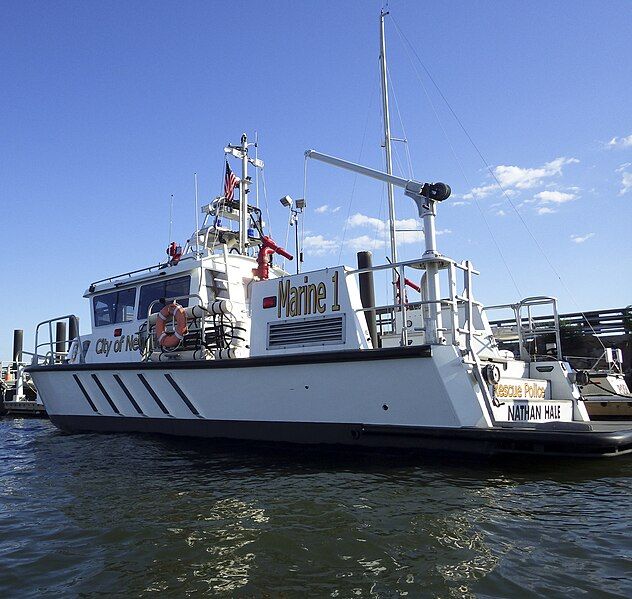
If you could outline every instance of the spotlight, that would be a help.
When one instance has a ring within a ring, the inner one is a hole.
[[[280,199],[280,203],[285,207],[288,208],[292,206],[293,202],[292,198],[288,195],[287,195]]]

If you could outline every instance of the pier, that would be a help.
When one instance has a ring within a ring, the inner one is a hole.
[[[42,403],[38,401],[36,388],[31,380],[24,371],[28,364],[24,360],[25,355],[29,355],[29,352],[23,352],[23,331],[17,328],[14,332],[12,360],[6,364],[0,363],[0,415],[35,417],[47,417],[46,411]]]

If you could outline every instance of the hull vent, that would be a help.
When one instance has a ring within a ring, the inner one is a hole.
[[[345,341],[345,330],[344,315],[334,317],[327,317],[296,319],[289,321],[268,324],[268,349],[279,349],[297,347],[328,345],[343,345]]]

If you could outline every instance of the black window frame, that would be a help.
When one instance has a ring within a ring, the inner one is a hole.
[[[136,307],[137,291],[137,287],[130,287],[123,289],[113,290],[93,296],[92,301],[92,310],[95,327],[102,327],[115,325],[133,321]],[[102,303],[105,303],[108,314],[108,322],[102,322],[102,315],[97,313],[97,303],[100,299]],[[129,299],[124,297],[131,293],[132,304]],[[104,298],[114,298],[113,301],[105,301]],[[131,307],[131,313],[125,309]],[[128,299],[122,302],[122,298]],[[126,314],[131,317],[125,318]]]
[[[149,307],[153,301],[172,297],[176,297],[190,294],[191,284],[191,274],[149,282],[140,286],[139,299],[137,313],[138,320],[146,320]],[[159,295],[155,293],[151,295],[148,302],[143,296],[143,291],[150,287],[157,287],[160,286]],[[185,281],[183,288],[176,293],[168,289],[175,284],[181,284]],[[189,303],[189,298],[178,300],[179,304],[184,307],[188,307]],[[162,308],[165,304],[161,302],[158,304]],[[154,307],[154,313],[158,311]],[[179,292],[184,290],[184,293]]]

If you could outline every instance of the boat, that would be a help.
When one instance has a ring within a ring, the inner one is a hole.
[[[262,160],[251,156],[252,145],[244,133],[239,144],[223,148],[227,159],[224,193],[201,208],[204,219],[183,248],[174,242],[167,249],[167,259],[157,265],[92,282],[84,294],[91,306],[92,332],[80,334],[77,317],[71,314],[41,322],[36,328],[34,360],[28,369],[52,422],[64,431],[137,432],[262,442],[341,446],[348,449],[456,452],[468,454],[524,454],[582,456],[617,456],[632,453],[632,423],[591,423],[577,383],[577,374],[559,353],[536,360],[501,349],[491,329],[485,308],[475,297],[474,278],[479,274],[470,260],[457,261],[439,252],[435,231],[440,206],[450,198],[451,186],[440,182],[410,180],[393,175],[383,13],[380,17],[382,90],[386,168],[384,172],[309,149],[305,157],[384,182],[388,190],[391,254],[389,263],[373,265],[370,252],[359,252],[357,266],[338,265],[318,270],[290,273],[274,262],[276,255],[291,261],[292,255],[267,235],[259,208],[249,203],[250,167],[262,168]],[[394,224],[395,188],[416,204],[424,229],[424,251],[413,260],[398,260]],[[392,295],[380,302],[375,299],[374,277],[386,275],[392,283]],[[71,333],[63,350],[52,336],[54,323],[68,322]],[[523,299],[523,305],[545,303],[557,311],[554,297]],[[238,182],[227,160],[237,159],[242,167]],[[408,301],[408,288],[420,291],[420,300]]]
[[[539,361],[549,358],[542,353],[551,352],[567,362],[575,372],[580,393],[590,419],[595,421],[614,420],[632,421],[632,397],[626,380],[622,349],[612,346],[612,338],[621,340],[621,333],[626,334],[626,321],[628,309],[597,311],[590,314],[578,313],[559,315],[555,308],[550,314],[534,316],[531,309],[551,302],[550,298],[531,298],[517,303],[485,307],[486,312],[490,314],[497,310],[509,310],[512,315],[508,318],[490,321],[493,334],[500,348],[507,350],[530,361]],[[600,336],[611,345],[606,347]],[[585,355],[575,355],[580,351]]]
[[[45,417],[46,413],[43,404],[39,399],[32,380],[26,370],[28,363],[24,361],[28,354],[22,349],[23,330],[16,329],[14,333],[12,360],[5,364],[0,361],[0,415]]]
[[[623,358],[621,349],[607,348],[597,360],[587,358],[583,360],[592,362],[580,381],[582,396],[589,416],[595,420],[632,420],[632,397],[623,372]]]

